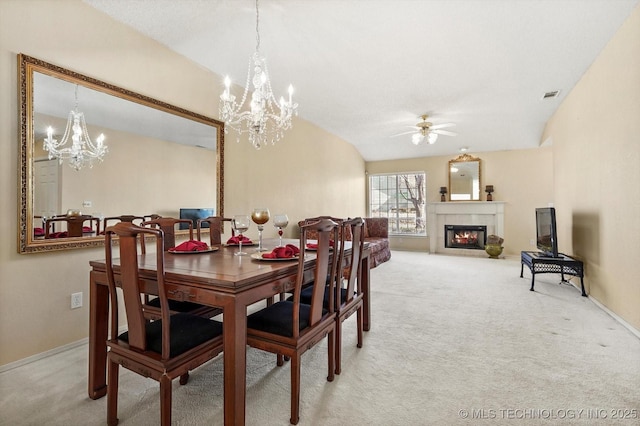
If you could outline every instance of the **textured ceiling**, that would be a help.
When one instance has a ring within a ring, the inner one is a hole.
[[[540,145],[542,132],[547,121],[640,0],[261,0],[259,5],[261,51],[267,58],[273,88],[277,98],[285,94],[289,83],[294,85],[300,116],[353,144],[366,161],[456,154],[461,146],[473,152],[532,148]],[[249,59],[256,47],[255,2],[251,0],[83,0],[89,4],[222,76],[229,74],[236,84],[244,85]],[[411,129],[425,112],[433,124],[456,123],[450,129],[458,136],[440,136],[434,145],[412,145],[410,135],[391,137]],[[560,97],[543,100],[544,92],[560,90]],[[211,83],[222,86],[222,80]]]

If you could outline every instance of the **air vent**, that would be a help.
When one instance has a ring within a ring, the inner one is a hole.
[[[559,96],[560,91],[549,91],[551,92],[547,92],[543,95],[542,99],[555,98]]]

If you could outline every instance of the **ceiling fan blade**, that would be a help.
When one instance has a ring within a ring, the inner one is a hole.
[[[412,130],[412,131],[405,132],[397,134],[392,135],[389,137],[395,137],[409,134],[416,133],[416,130]]]
[[[454,123],[442,123],[444,124],[440,124],[431,126],[431,129],[434,130],[440,129],[442,128],[451,127],[457,125]]]
[[[457,133],[451,132],[452,131],[440,130],[432,130],[433,133],[445,135],[450,136],[457,136]]]

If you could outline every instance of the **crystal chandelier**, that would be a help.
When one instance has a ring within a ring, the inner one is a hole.
[[[219,107],[221,119],[225,122],[225,134],[231,128],[238,133],[238,142],[241,134],[248,134],[249,140],[254,147],[258,149],[270,142],[274,144],[282,138],[285,131],[292,127],[292,116],[297,114],[297,104],[292,102],[293,88],[290,84],[288,91],[288,101],[281,97],[279,102],[275,99],[269,78],[266,60],[259,52],[260,45],[258,0],[256,0],[256,49],[250,60],[244,92],[240,103],[236,102],[236,97],[230,93],[231,79],[227,76],[224,81],[225,89],[220,98],[220,103]],[[248,96],[251,91],[249,109],[242,111]],[[250,75],[253,69],[253,76]]]
[[[78,111],[78,87],[76,84],[75,95],[75,108],[69,114],[65,132],[60,142],[53,138],[53,129],[50,125],[47,130],[47,136],[44,140],[43,147],[48,153],[49,159],[58,158],[61,165],[67,159],[69,165],[76,170],[80,170],[87,164],[91,169],[94,160],[103,161],[105,155],[108,151],[108,147],[104,144],[105,134],[100,134],[96,140],[95,145],[91,140],[88,133],[85,122],[84,113]]]

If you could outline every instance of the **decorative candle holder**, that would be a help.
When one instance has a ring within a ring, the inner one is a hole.
[[[486,185],[485,192],[487,192],[487,201],[492,201],[492,192],[494,192],[494,188],[493,185]]]
[[[441,202],[445,202],[446,201],[446,197],[447,189],[446,187],[440,187],[441,201]]]

